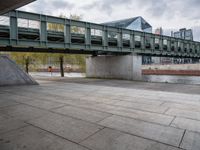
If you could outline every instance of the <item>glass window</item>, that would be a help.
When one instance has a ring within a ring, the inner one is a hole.
[[[91,35],[96,36],[102,36],[102,30],[92,29],[91,30]]]
[[[174,35],[175,38],[181,38],[181,33],[179,32],[175,32]]]
[[[179,40],[178,44],[178,47],[181,47],[181,42]]]
[[[38,21],[33,20],[23,19],[19,18],[18,21],[18,27],[26,28],[39,29],[40,29],[40,22]],[[63,27],[64,29],[64,26]]]
[[[145,38],[145,42],[148,43],[150,43],[150,38]]]
[[[86,31],[85,28],[76,26],[71,26],[71,33],[78,34],[85,34]]]

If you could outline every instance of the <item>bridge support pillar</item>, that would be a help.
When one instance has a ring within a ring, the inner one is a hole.
[[[117,79],[134,80],[138,81],[142,80],[142,69],[141,71],[142,63],[142,56],[140,56],[132,54],[133,55],[115,56],[97,56],[93,57],[93,56],[87,58],[86,61],[86,77],[95,78],[108,78]]]

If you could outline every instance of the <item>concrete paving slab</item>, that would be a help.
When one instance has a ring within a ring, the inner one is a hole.
[[[33,120],[29,121],[29,123],[34,125],[45,130],[53,133],[62,137],[70,140],[76,142],[80,142],[86,138],[92,135],[103,128],[104,127],[94,124],[84,121],[68,117],[55,114],[50,114],[43,117]]]
[[[17,95],[20,97],[22,97],[22,99],[26,99],[30,100],[28,99],[33,100],[42,100],[53,101],[57,99],[58,99],[60,98],[56,95],[50,94],[45,93],[47,94],[45,94],[39,91],[37,92],[30,92],[32,91],[28,92],[27,91],[25,92],[15,92],[12,94]]]
[[[61,107],[66,105],[67,104],[57,102],[42,100],[36,100],[28,101],[22,100],[24,101],[20,101],[20,103],[25,104],[36,107],[49,110],[55,108]]]
[[[19,120],[14,119],[10,118],[10,119],[1,120],[0,125],[0,134],[5,133],[12,130],[20,128],[27,126],[27,124]],[[0,148],[1,150],[1,146]]]
[[[0,149],[3,150],[48,150],[87,150],[87,149],[81,146],[61,138],[47,132],[43,130],[30,126],[23,128],[16,130],[6,134],[0,135]]]
[[[69,116],[79,119],[91,122],[95,122],[94,123],[102,120],[112,115],[108,113],[105,113],[97,111],[87,109],[74,107],[72,106],[64,106],[64,107],[56,109],[54,109],[51,111],[58,113]]]
[[[166,114],[174,116],[182,117],[187,118],[198,120],[200,121],[200,112],[193,111],[189,110],[177,109],[169,109],[166,113]]]
[[[41,99],[46,100],[51,100],[53,101],[59,99],[81,99],[79,98],[83,97],[83,95],[77,92],[73,92],[65,90],[67,91],[63,92],[60,92],[56,90],[50,89],[51,90],[40,91],[34,92],[28,91],[25,93],[15,93],[15,94],[27,97],[31,97],[36,99],[37,100]]]
[[[119,100],[114,100],[109,97],[110,98],[105,98],[90,96],[86,97],[80,98],[80,100],[84,100],[91,101],[99,103],[112,104],[114,104],[121,101]]]
[[[177,117],[172,123],[171,126],[183,129],[187,129],[187,130],[196,132],[200,132],[200,121],[189,119]]]
[[[131,102],[136,103],[147,104],[157,106],[161,105],[163,102],[164,101],[156,100],[155,101],[155,97],[149,98],[148,96],[140,97],[136,95],[130,96],[125,95],[121,96],[115,99],[119,100]]]
[[[0,114],[0,121],[1,121],[11,118],[10,116],[2,114]]]
[[[99,123],[100,125],[118,130],[128,133],[150,139],[164,143],[175,146],[179,146],[182,137],[184,132],[184,130],[177,129],[172,127],[158,125],[145,122],[132,119],[123,117],[116,116],[112,116],[108,118],[107,118]]]
[[[142,111],[129,108],[125,108],[123,107],[110,105],[102,104],[89,104],[91,105],[85,104],[76,104],[75,106],[83,107],[83,108],[95,110],[103,112],[110,113],[116,115],[127,117],[134,118],[132,119],[137,119],[149,122],[156,123],[164,125],[169,125],[172,121],[174,118],[174,117],[161,114],[154,113]]]
[[[3,117],[0,113],[0,121],[5,119],[4,116]]]
[[[14,117],[16,119],[24,120],[25,121],[37,118],[44,115],[48,113],[47,111],[39,109],[25,105],[21,104],[20,105],[12,106],[1,109],[0,108],[0,113]]]
[[[194,102],[188,101],[185,102],[183,101],[179,103],[167,102],[162,105],[163,106],[164,106],[175,109],[180,109],[194,111],[200,112],[200,108],[199,110],[200,106],[200,103],[198,102],[192,103]]]
[[[169,126],[177,114],[172,112],[169,114],[160,114],[163,112],[149,112],[160,106],[168,107],[179,110],[188,111],[177,115],[185,114],[183,118],[195,117],[193,118],[199,117],[198,113],[192,114],[191,112],[200,112],[198,109],[200,104],[199,86],[187,85],[155,84],[115,80],[102,80],[78,79],[61,79],[63,81],[51,79],[51,83],[43,83],[39,86],[26,86],[0,87],[0,100],[17,102],[25,104],[7,106],[3,108],[0,108],[0,123],[8,119],[10,114],[15,119],[21,119],[25,122],[32,119],[36,120],[36,124],[33,125],[40,130],[47,130],[49,134],[58,135],[73,141],[79,141],[86,140],[88,148],[93,148],[93,150],[114,148],[119,150],[133,147],[137,150],[138,149],[146,148],[145,146],[151,150],[174,150],[173,147],[167,146],[159,143],[178,145],[183,130],[177,130]],[[113,114],[124,119],[109,120],[107,126],[114,129],[114,132],[121,132],[115,130],[120,130],[124,133],[117,138],[112,136],[112,132],[106,131],[108,134],[102,132],[102,126],[97,124],[102,116],[102,119],[106,120],[102,114]],[[174,120],[178,127],[189,130],[199,131],[198,123],[192,118],[190,122],[186,121],[180,121]],[[66,112],[63,111],[61,115],[50,112],[55,105],[60,104],[61,103],[66,104],[66,106],[70,105]],[[117,102],[128,102],[128,106],[113,105]],[[113,140],[115,144],[114,146],[103,146],[108,142]],[[4,134],[11,136],[14,131],[18,131],[20,129],[15,129]],[[23,139],[16,144],[19,145],[23,145]],[[150,108],[140,110],[138,109],[148,106]],[[59,145],[63,145],[64,142],[58,142]],[[133,106],[129,108],[129,103],[133,104]],[[38,144],[45,150],[42,144]],[[99,132],[101,136],[96,137]],[[43,109],[52,109],[50,111],[45,110]],[[90,122],[92,121],[96,122],[96,124]],[[150,144],[153,142],[156,146]],[[135,134],[139,139],[135,138]],[[14,144],[16,146],[11,147],[12,149],[17,146]],[[57,146],[56,150],[61,146]],[[194,145],[199,144],[194,142]],[[177,91],[176,89],[183,89]],[[71,118],[69,119],[62,119],[64,118]],[[196,139],[199,141],[198,136]],[[35,144],[38,143],[37,139]],[[172,103],[169,105],[166,103]],[[93,112],[99,112],[96,114]]]
[[[78,106],[84,106],[93,105],[91,106],[98,104],[98,102],[83,100],[85,101],[81,100],[66,100],[62,102],[69,105]]]
[[[1,108],[9,106],[17,105],[20,104],[16,102],[11,100],[6,100],[2,98],[4,97],[1,97],[0,102],[0,108]]]
[[[18,102],[28,101],[35,100],[35,98],[30,96],[23,96],[19,94],[19,95],[14,93],[10,93],[6,95],[8,96],[2,99],[8,100],[12,100]],[[22,93],[24,92],[26,91],[22,91]]]
[[[169,107],[162,106],[158,106],[152,105],[142,104],[130,102],[120,101],[120,102],[113,104],[116,105],[121,106],[123,107],[136,109],[146,111],[160,113],[164,113],[168,108]]]
[[[83,145],[91,149],[96,150],[181,150],[178,148],[172,147],[167,145],[156,142],[149,140],[141,138],[127,134],[114,130],[106,128],[96,134],[90,137],[86,140],[81,143],[81,145]]]
[[[188,150],[200,150],[200,133],[186,131],[186,132],[181,145],[181,148]]]

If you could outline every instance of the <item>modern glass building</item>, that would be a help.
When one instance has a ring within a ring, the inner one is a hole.
[[[159,59],[161,60],[159,61],[153,61],[153,63],[162,64],[183,64],[196,63],[200,61],[198,59],[182,58],[171,58],[163,57]],[[172,31],[172,36],[176,38],[180,38],[182,39],[189,40],[193,41],[193,33],[192,29],[189,29],[183,28],[178,31],[173,33]]]
[[[102,24],[105,25],[115,27],[123,28],[132,30],[141,31],[145,32],[152,33],[152,26],[146,21],[141,17],[139,17],[141,16],[137,17],[126,19],[109,22],[105,23]]]
[[[193,40],[193,33],[192,29],[188,29],[188,31],[186,28],[182,28],[184,29],[180,29],[178,32],[174,32],[174,37],[183,39],[188,40],[194,41]]]
[[[158,28],[155,30],[155,34],[158,35],[163,35],[163,30],[161,26],[160,28]]]
[[[138,17],[137,17],[126,19],[120,20],[104,23],[102,24],[105,25],[115,27],[123,28],[132,30],[145,32],[150,33],[152,33],[152,27],[145,19],[140,16]],[[143,64],[147,64],[152,62],[152,57],[148,56],[142,56],[142,62]],[[116,37],[116,35],[111,34],[113,33],[107,33],[112,37]]]

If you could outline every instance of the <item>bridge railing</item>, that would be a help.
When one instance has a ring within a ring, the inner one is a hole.
[[[69,49],[85,51],[120,52],[129,53],[134,52],[139,54],[148,55],[178,56],[191,57],[200,57],[200,43],[198,42],[180,39],[172,37],[159,35],[119,28],[112,27],[93,23],[85,22],[50,16],[39,14],[25,12],[19,11],[10,11],[7,15],[9,22],[3,26],[0,26],[0,45],[7,46],[12,46],[37,47],[57,49]],[[52,30],[53,27],[49,29],[49,24],[54,25],[60,26],[60,30]]]

